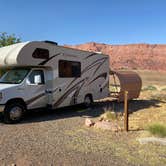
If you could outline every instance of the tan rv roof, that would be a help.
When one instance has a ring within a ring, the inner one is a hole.
[[[31,65],[33,66],[40,65],[42,61],[47,59],[45,58],[37,58],[33,57],[33,54],[36,49],[37,48],[48,49],[50,57],[53,56],[55,56],[55,54],[60,54],[58,55],[64,54],[68,55],[75,56],[79,55],[79,58],[91,57],[91,55],[96,54],[97,56],[97,53],[90,52],[86,51],[84,51],[68,48],[61,46],[53,45],[49,43],[40,41],[30,41],[32,42],[27,42],[15,44],[8,46],[0,48],[0,66],[15,65],[27,66]],[[102,54],[102,56],[106,56],[108,59],[108,56]]]
[[[8,65],[17,64],[17,57],[19,53],[25,45],[26,45],[30,42],[22,42],[24,43],[19,43],[4,47],[0,48],[0,65]]]

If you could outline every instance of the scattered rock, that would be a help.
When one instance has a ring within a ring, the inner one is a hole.
[[[100,116],[99,121],[103,121],[104,119],[105,118],[101,117]]]
[[[115,123],[113,123],[105,121],[99,121],[95,123],[94,126],[96,128],[105,130],[109,130],[114,132],[118,132],[119,128],[121,131],[121,128]]]
[[[87,118],[85,120],[85,125],[88,127],[90,127],[94,125],[95,124],[91,119]]]
[[[147,137],[145,138],[139,138],[138,140],[140,144],[143,144],[154,143],[162,145],[166,145],[166,138],[161,138],[151,137]]]
[[[15,166],[17,165],[13,163],[12,165],[11,163],[11,166]]]

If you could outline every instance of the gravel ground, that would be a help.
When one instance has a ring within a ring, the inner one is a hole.
[[[90,148],[91,148],[90,142],[88,142],[88,135],[84,136],[86,140],[85,144],[87,149],[78,150],[74,146],[79,144],[79,136],[75,136],[71,134],[72,132],[82,128],[84,125],[84,119],[87,115],[88,110],[83,111],[82,108],[78,109],[74,108],[68,108],[70,109],[57,110],[57,112],[45,112],[41,111],[37,112],[31,112],[26,115],[23,122],[19,124],[9,125],[3,124],[1,121],[0,126],[0,146],[1,144],[0,153],[0,165],[10,165],[14,164],[22,166],[23,165],[41,165],[45,166],[50,165],[105,165],[110,164],[119,165],[119,160],[115,156],[112,160],[108,154],[102,154],[102,156],[100,151],[96,151],[96,153],[92,153]],[[92,136],[95,138],[95,135]]]
[[[162,166],[166,158],[164,149],[162,147],[158,147],[159,152],[157,151],[155,146],[148,147],[140,145],[136,142],[136,138],[139,132],[119,133],[111,133],[107,131],[102,131],[91,128],[87,128],[83,125],[86,117],[97,117],[105,110],[100,107],[97,109],[84,109],[81,107],[76,108],[69,108],[58,110],[51,112],[46,111],[32,112],[26,114],[24,121],[19,124],[7,125],[0,122],[0,165],[5,166],[15,164],[19,166],[39,165],[43,166],[60,165],[70,166],[93,165],[112,165],[116,166],[127,165],[150,165],[152,155],[161,154],[159,164]],[[149,156],[145,153],[150,150],[154,151],[156,152]],[[146,151],[140,154],[138,150],[139,145],[140,149]]]

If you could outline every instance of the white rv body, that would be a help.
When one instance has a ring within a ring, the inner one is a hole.
[[[5,47],[0,48],[0,69],[10,68],[15,69],[20,69],[24,68],[28,70],[27,74],[23,80],[19,83],[15,84],[5,83],[1,82],[2,75],[0,79],[0,102],[1,107],[0,111],[3,112],[6,104],[12,101],[22,100],[26,105],[26,109],[32,109],[49,106],[51,108],[56,108],[83,103],[86,95],[90,95],[94,100],[101,99],[107,97],[109,93],[109,57],[106,55],[85,51],[78,50],[56,45],[52,43],[46,42],[27,42],[23,43],[20,43]],[[33,73],[42,73],[39,71],[43,71],[44,75],[44,80],[41,84],[31,83],[29,81],[30,77],[34,76],[36,80],[41,81],[40,76],[31,74],[33,70],[37,70]]]

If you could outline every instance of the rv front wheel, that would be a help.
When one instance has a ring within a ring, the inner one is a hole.
[[[84,104],[87,108],[88,107],[93,103],[93,99],[91,95],[86,95],[84,99]]]
[[[18,103],[12,103],[8,105],[7,105],[4,112],[4,122],[7,123],[16,123],[20,122],[20,121],[22,118],[24,110],[25,109],[24,106]]]

